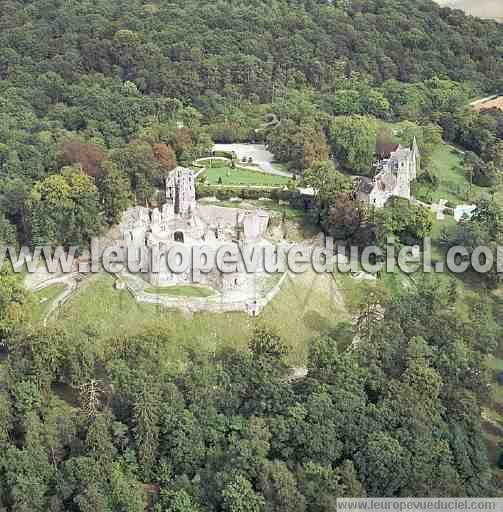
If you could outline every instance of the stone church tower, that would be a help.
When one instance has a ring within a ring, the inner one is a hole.
[[[357,199],[368,203],[369,205],[377,207],[383,207],[390,197],[399,197],[410,200],[411,198],[411,182],[416,179],[420,163],[420,154],[415,136],[411,145],[407,146],[403,146],[399,144],[387,143],[378,144],[376,151],[377,156],[376,173],[375,177],[372,179],[361,177],[357,185],[355,195]]]
[[[194,174],[191,170],[178,167],[172,171],[166,180],[166,200],[173,205],[175,214],[185,216],[190,216],[194,211],[196,207],[195,180]]]

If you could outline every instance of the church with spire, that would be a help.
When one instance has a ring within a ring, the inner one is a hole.
[[[377,157],[374,179],[363,177],[359,178],[356,189],[356,199],[363,201],[374,207],[383,207],[391,197],[399,197],[411,200],[411,182],[416,179],[420,161],[420,154],[415,136],[412,143],[409,147],[398,144],[378,142],[376,149]]]

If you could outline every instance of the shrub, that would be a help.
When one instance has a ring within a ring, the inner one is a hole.
[[[223,157],[232,160],[236,159],[237,157],[236,153],[232,151],[225,151],[219,150],[221,151],[214,151],[212,152],[212,156],[217,157]]]
[[[257,200],[260,198],[265,198],[277,201],[289,201],[292,205],[297,204],[294,199],[300,196],[297,191],[279,189],[257,188],[241,187],[243,188],[212,187],[200,182],[197,187],[196,192],[198,198],[210,197],[214,196],[221,200],[227,200],[233,197],[238,197],[244,200]]]

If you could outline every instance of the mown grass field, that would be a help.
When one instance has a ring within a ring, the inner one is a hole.
[[[189,316],[177,311],[171,311],[150,305],[137,303],[127,290],[115,290],[112,276],[100,274],[90,278],[73,298],[63,306],[51,323],[78,335],[91,335],[100,345],[97,350],[104,353],[113,349],[116,339],[122,335],[131,336],[162,332],[170,341],[165,355],[175,366],[183,361],[185,349],[212,351],[225,346],[240,349],[245,347],[256,325],[263,325],[272,329],[279,334],[290,349],[289,363],[293,366],[305,366],[310,341],[315,337],[335,329],[338,323],[349,319],[336,284],[330,276],[308,272],[293,279],[289,278],[283,289],[256,319],[241,313],[217,314],[202,313]]]
[[[257,171],[240,169],[233,169],[219,163],[212,167],[208,167],[206,172],[200,178],[206,177],[206,183],[210,185],[237,186],[235,185],[265,186],[283,186],[287,184],[289,180],[287,177],[263,173]]]

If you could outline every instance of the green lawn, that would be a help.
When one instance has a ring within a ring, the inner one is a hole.
[[[475,201],[484,189],[472,184],[471,191],[468,181],[465,177],[463,163],[463,154],[454,148],[445,144],[441,144],[435,151],[432,156],[432,169],[434,174],[438,177],[439,181],[438,185],[430,186],[420,183],[415,184],[415,193],[417,198],[429,202],[437,202],[442,198],[456,205]]]
[[[176,297],[208,297],[215,294],[215,291],[209,288],[204,287],[190,286],[185,286],[156,287],[145,288],[147,289],[143,290],[147,293],[154,294],[171,296]]]
[[[499,372],[503,371],[503,359],[497,358],[498,357],[489,356],[486,362],[486,366],[489,370],[491,372],[492,398],[497,404],[503,404],[503,385],[499,385],[498,378]]]
[[[235,169],[222,165],[219,162],[218,166],[212,167],[208,167],[206,173],[202,176],[205,176],[209,185],[218,185],[218,184],[231,186],[240,185],[269,186],[283,186],[287,184],[289,180],[287,177],[272,175],[250,170],[239,169]],[[221,179],[221,183],[219,183],[220,177]]]
[[[442,234],[444,230],[450,231],[456,224],[454,217],[446,214],[444,220],[439,220],[435,219],[433,225],[431,234],[432,250],[432,257],[433,261],[444,261],[447,252],[447,248],[441,245],[442,240]]]
[[[76,335],[92,336],[99,344],[97,351],[104,354],[115,349],[117,337],[123,334],[131,336],[147,333],[161,333],[170,340],[166,350],[166,358],[177,366],[183,359],[184,349],[212,351],[222,346],[244,348],[256,324],[265,325],[276,331],[291,349],[290,362],[293,366],[305,365],[310,340],[314,337],[333,330],[340,321],[348,320],[348,316],[335,290],[336,286],[331,277],[308,272],[293,279],[289,278],[283,289],[256,319],[241,313],[218,314],[200,313],[189,317],[181,312],[166,310],[157,306],[137,303],[127,290],[115,290],[112,277],[105,275],[97,275],[89,279],[74,297],[62,307],[57,318],[51,320]]]

